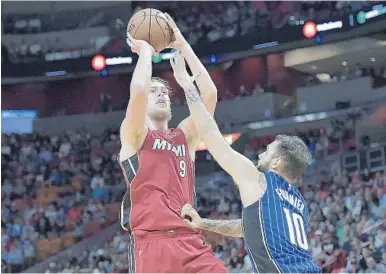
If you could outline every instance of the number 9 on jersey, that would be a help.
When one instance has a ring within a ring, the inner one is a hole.
[[[185,160],[180,160],[179,163],[179,174],[183,179],[186,175],[186,164]]]

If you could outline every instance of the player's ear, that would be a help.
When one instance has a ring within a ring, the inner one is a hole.
[[[281,159],[279,158],[276,158],[272,159],[272,165],[271,169],[272,168],[274,169],[279,167],[281,163]]]

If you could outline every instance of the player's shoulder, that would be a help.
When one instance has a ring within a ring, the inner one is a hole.
[[[137,137],[137,139],[132,142],[121,142],[121,147],[117,158],[119,162],[122,162],[130,158],[138,153],[144,146],[146,142],[151,136],[151,130],[147,129],[141,134],[142,135]]]

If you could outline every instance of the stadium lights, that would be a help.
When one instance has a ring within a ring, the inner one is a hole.
[[[315,37],[318,33],[335,29],[339,29],[343,27],[343,22],[341,21],[332,21],[319,24],[314,23],[316,22],[310,21],[308,21],[303,25],[302,30],[303,36],[308,39],[311,39]]]
[[[111,66],[123,64],[132,64],[133,60],[133,58],[129,56],[130,57],[124,57],[120,56],[108,58],[100,54],[95,56],[94,56],[91,62],[91,65],[94,70],[99,71],[103,70],[106,66]]]
[[[380,5],[375,5],[372,10],[367,12],[361,11],[358,13],[356,18],[358,23],[360,24],[364,24],[368,19],[370,19],[386,14],[386,6],[382,5],[384,4],[378,4]]]

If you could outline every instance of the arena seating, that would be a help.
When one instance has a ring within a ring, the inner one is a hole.
[[[117,224],[121,200],[126,187],[116,158],[120,146],[118,130],[109,129],[96,137],[85,131],[65,132],[58,136],[49,136],[39,133],[2,135],[2,273],[16,273],[74,246]],[[359,171],[349,174],[340,167],[340,158],[344,152],[366,149],[356,146],[354,124],[366,111],[362,110],[355,114],[335,120],[329,127],[301,130],[297,133],[306,143],[315,158],[299,188],[308,202],[311,219],[309,232],[312,255],[325,272],[347,272],[386,273],[386,171],[371,173]],[[247,34],[268,27],[275,29],[304,20],[322,20],[354,12],[371,3],[365,1],[311,2],[226,2],[220,3],[138,2],[131,2],[133,11],[150,6],[168,12],[174,17],[188,41],[193,45],[207,44],[228,37]],[[2,86],[5,105],[8,109],[39,109],[39,117],[59,115],[103,112],[126,108],[129,79],[127,75],[111,75],[105,78],[94,77],[70,80]],[[8,51],[11,61],[28,62],[43,58],[45,53],[69,49],[60,38],[64,31],[109,26],[110,42],[103,47],[102,53],[120,53],[129,51],[124,39],[125,30],[111,23],[119,17],[115,10],[102,7],[94,10],[59,11],[54,16],[30,14],[22,15],[8,15],[3,17],[3,34],[16,35],[28,35],[52,32],[56,38],[43,44],[36,43],[2,44],[2,52]],[[119,228],[113,238],[106,239],[104,247],[86,251],[80,256],[72,256],[70,251],[66,258],[47,265],[46,273],[95,273],[128,272],[127,233]],[[220,172],[211,174],[204,184],[197,186],[197,209],[202,216],[217,219],[240,219],[241,205],[238,191],[228,176]],[[217,257],[224,261],[231,272],[251,272],[252,268],[244,247],[243,239],[233,239],[208,232],[203,232]],[[228,101],[267,91],[267,87],[284,94],[282,87],[289,91],[288,83],[270,83],[269,74],[263,79],[255,79],[247,85],[237,75],[239,71],[230,69],[226,78],[232,79],[232,83],[224,82],[218,93],[219,101]],[[375,86],[385,86],[386,75],[383,67],[380,72],[358,66],[354,71],[345,71],[331,77],[338,81],[371,75]],[[253,160],[275,136],[251,137],[243,154]],[[285,69],[271,73],[285,74],[294,88],[301,85],[318,85],[317,77],[291,74]],[[81,46],[90,54],[96,53],[95,40]],[[183,93],[176,93],[172,99],[174,104],[184,104]],[[268,74],[268,55],[252,61],[267,63],[261,70]],[[115,86],[113,97],[108,93],[111,86]],[[219,124],[222,128],[230,128],[231,124],[227,125]],[[210,73],[217,74],[214,68]],[[278,58],[272,61],[280,63]]]
[[[125,187],[116,159],[119,144],[117,131],[110,130],[99,136],[92,136],[85,132],[67,132],[59,136],[47,136],[40,134],[2,136],[2,191],[2,256],[4,271],[17,272],[70,246],[86,237],[97,234],[102,229],[117,221],[121,197]],[[358,116],[352,115],[342,120],[334,121],[330,129],[318,129],[299,133],[308,143],[315,156],[316,164],[311,167],[314,178],[312,186],[304,182],[299,187],[308,200],[312,218],[310,225],[312,253],[327,272],[339,268],[344,268],[353,255],[348,239],[358,239],[370,247],[376,259],[375,266],[380,271],[380,258],[386,247],[384,215],[386,205],[385,186],[385,176],[380,173],[360,177],[357,173],[350,177],[340,170],[337,174],[326,171],[329,167],[325,165],[324,158],[349,149],[355,149],[353,126]],[[241,205],[237,191],[227,177],[221,176],[211,178],[212,183],[197,188],[198,209],[201,215],[213,218],[240,218]],[[127,266],[127,261],[125,232],[119,231],[114,239],[107,245],[105,250],[96,250],[89,254],[90,258],[75,258],[67,260],[72,264],[63,265],[59,264],[52,265],[52,270],[56,268],[92,270],[97,271],[124,271]],[[247,258],[241,239],[231,239],[205,232],[208,242],[211,243],[217,256],[224,260],[232,272],[242,272],[249,271],[251,266]],[[256,155],[262,147],[272,140],[272,136],[251,140],[245,154],[252,159],[256,159]],[[360,261],[357,266],[358,270],[368,265]],[[337,202],[345,200],[345,209],[339,206]],[[337,143],[336,136],[342,136]],[[321,173],[314,175],[315,169]],[[356,217],[361,212],[361,218]]]
[[[2,143],[2,207],[2,241],[3,261],[8,262],[8,268],[14,272],[18,272],[37,260],[42,260],[75,243],[83,238],[97,233],[102,229],[117,220],[120,204],[119,202],[123,193],[124,186],[121,181],[121,173],[119,167],[112,160],[116,155],[118,148],[117,135],[113,133],[95,138],[87,138],[87,133],[68,133],[61,136],[51,137],[38,134],[3,136]],[[21,253],[25,246],[30,246],[28,255]]]
[[[386,203],[385,188],[386,176],[379,173],[368,176],[360,176],[356,174],[349,176],[340,170],[337,174],[328,173],[329,167],[322,161],[317,164],[322,168],[320,174],[316,174],[319,180],[318,184],[309,185],[305,182],[301,183],[300,188],[308,201],[312,218],[309,231],[311,248],[313,256],[323,268],[323,272],[337,273],[344,272],[355,273],[359,272],[374,273],[385,272],[386,229],[385,216]],[[70,259],[72,263],[58,264],[54,266],[64,272],[69,272],[83,268],[83,272],[91,272],[102,273],[110,271],[124,273],[128,271],[127,260],[127,252],[125,248],[128,243],[128,238],[125,232],[118,231],[114,238],[103,248],[91,251],[89,256],[78,259],[74,258]],[[231,180],[221,181],[225,179],[221,175],[222,179],[213,178],[215,183],[198,194],[198,208],[201,215],[216,219],[231,219],[240,218],[240,200],[236,189],[232,184]],[[252,273],[251,263],[246,255],[242,239],[232,239],[205,232],[207,241],[211,244],[216,255],[223,260],[232,273]],[[340,206],[343,200],[346,206]]]
[[[133,12],[142,8],[152,7],[168,12],[173,16],[191,45],[212,42],[227,37],[233,37],[255,32],[260,28],[272,27],[277,29],[288,24],[295,24],[294,22],[304,20],[322,20],[356,11],[370,3],[365,1],[337,3],[333,2],[321,3],[320,2],[303,4],[295,2],[242,2],[225,2],[220,4],[207,2],[194,3],[182,2],[132,2]],[[10,55],[10,59],[17,62],[31,61],[43,58],[45,53],[52,51],[69,50],[66,39],[61,39],[61,31],[104,26],[112,28],[117,28],[115,20],[120,18],[122,7],[96,8],[90,10],[86,9],[69,11],[58,11],[48,14],[8,14],[3,17],[3,34],[22,34],[55,32],[55,39],[50,39],[41,44],[37,43],[5,44]],[[125,32],[123,28],[115,39],[112,35],[110,42],[105,45],[103,53],[123,53],[127,47],[123,38]],[[95,38],[82,45],[82,49],[88,54],[92,54],[97,50]],[[117,31],[112,29],[112,33]]]

